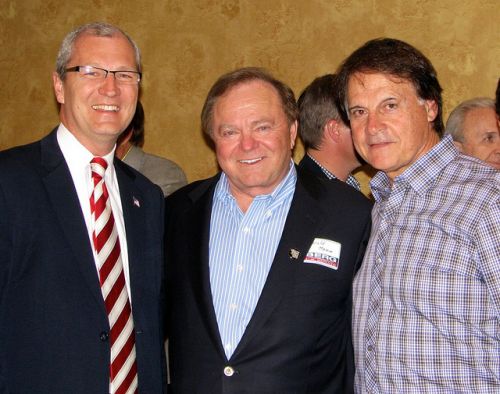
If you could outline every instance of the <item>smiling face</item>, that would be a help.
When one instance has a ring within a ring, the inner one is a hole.
[[[347,93],[348,109],[354,144],[359,154],[376,169],[383,171],[393,180],[433,147],[439,141],[439,137],[433,128],[431,123],[437,115],[437,106],[435,102],[430,100],[423,100],[419,98],[414,87],[411,82],[381,73],[357,73],[349,78]]]
[[[227,176],[232,193],[242,208],[248,206],[256,195],[270,194],[288,173],[291,157],[291,150],[294,145],[297,129],[297,122],[290,125],[285,113],[279,96],[274,87],[266,82],[258,80],[241,83],[232,88],[217,100],[214,107],[212,127],[217,159],[221,168]]]
[[[474,108],[467,112],[465,116],[462,128],[463,138],[463,142],[456,143],[459,148],[464,154],[478,158],[484,161],[493,168],[500,169],[500,132],[495,111],[493,108]]]
[[[77,72],[68,72],[63,81],[55,72],[53,76],[54,88],[57,100],[61,104],[60,113],[60,120],[69,131],[91,152],[96,155],[105,155],[111,151],[119,135],[129,124],[133,116],[137,101],[139,88],[138,84],[127,85],[116,83],[114,76],[110,74],[103,80],[90,80],[83,77]],[[118,34],[112,37],[98,37],[83,33],[75,42],[71,58],[67,67],[90,65],[109,70],[125,70],[132,71],[137,69],[133,47],[125,37]]]

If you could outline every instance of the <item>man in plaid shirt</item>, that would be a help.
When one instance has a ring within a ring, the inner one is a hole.
[[[500,393],[500,172],[471,157],[461,155],[454,146],[450,136],[440,139],[443,130],[441,89],[434,68],[426,57],[416,49],[401,41],[386,38],[369,41],[347,58],[339,69],[338,100],[350,122],[355,146],[362,157],[379,171],[370,184],[376,203],[372,214],[373,230],[365,257],[354,284],[353,336],[356,366],[355,391],[362,393],[432,392],[437,393]]]

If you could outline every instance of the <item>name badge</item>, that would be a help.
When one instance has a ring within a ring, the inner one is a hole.
[[[336,270],[338,269],[339,265],[339,261],[341,249],[341,244],[335,241],[320,238],[316,238],[313,242],[304,260],[304,263],[321,265],[322,266]]]

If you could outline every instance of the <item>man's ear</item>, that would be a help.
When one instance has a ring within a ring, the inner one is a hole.
[[[429,122],[433,122],[437,116],[438,114],[438,106],[435,100],[424,100],[424,104],[427,114],[427,118]]]
[[[292,151],[295,145],[297,134],[298,124],[298,120],[294,121],[290,127],[290,140],[291,144],[290,148]]]
[[[339,122],[333,119],[330,119],[325,123],[324,128],[324,134],[330,139],[339,144],[341,136],[340,135],[340,131]]]
[[[64,104],[64,89],[63,82],[57,72],[53,72],[52,74],[53,86],[55,94],[57,100],[59,104]]]

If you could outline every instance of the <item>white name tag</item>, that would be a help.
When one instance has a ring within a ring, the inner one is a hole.
[[[328,239],[316,238],[313,242],[304,260],[304,263],[315,264],[321,265],[332,269],[337,270],[339,265],[339,261],[341,248],[341,244],[337,242]]]

